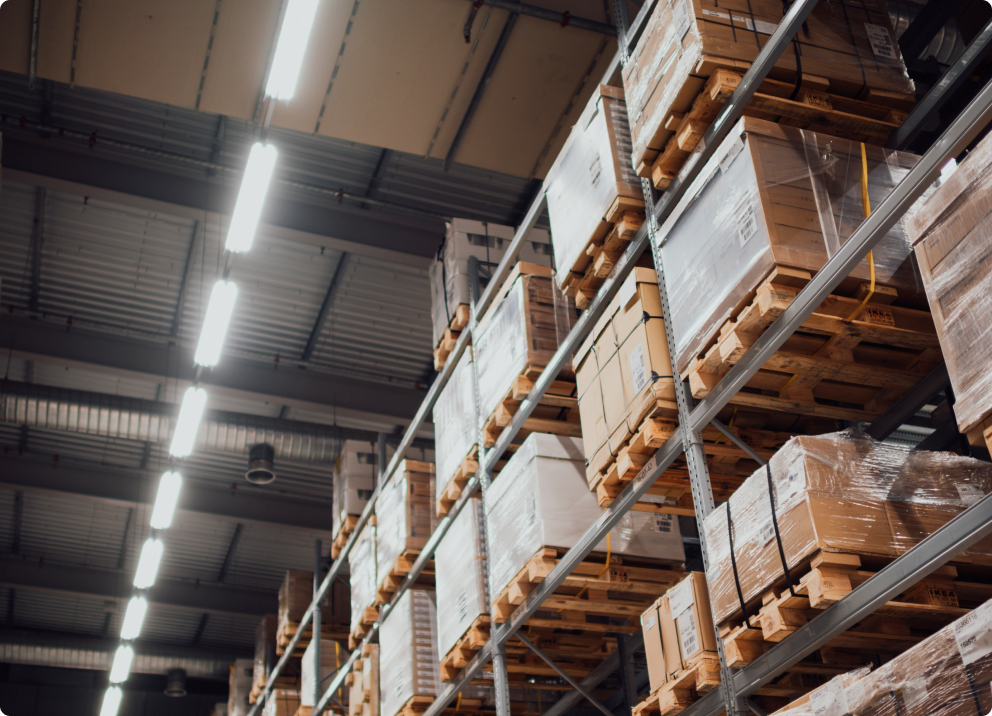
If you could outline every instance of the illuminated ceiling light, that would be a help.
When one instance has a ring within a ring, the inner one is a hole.
[[[155,583],[164,548],[163,542],[159,539],[150,538],[143,544],[133,583],[136,588],[141,589],[149,588]]]
[[[120,637],[124,640],[132,640],[137,638],[140,634],[148,606],[147,601],[144,597],[132,597],[127,608],[121,629]]]
[[[120,688],[116,686],[111,686],[106,691],[99,716],[117,716],[122,697],[122,692]]]
[[[265,145],[257,141],[251,149],[229,228],[225,246],[228,251],[239,253],[247,253],[251,248],[260,218],[261,213],[271,180],[278,153],[274,145]]]
[[[266,96],[281,100],[290,100],[294,95],[319,0],[289,0],[278,39],[266,87]]]
[[[186,457],[192,452],[199,429],[206,403],[207,395],[204,389],[193,386],[185,392],[174,431],[173,439],[170,448],[170,454],[176,457]]]
[[[161,478],[150,522],[150,526],[154,529],[166,529],[171,526],[182,484],[182,476],[177,472],[165,472]]]
[[[212,367],[218,364],[237,298],[238,290],[234,282],[221,279],[216,282],[211,292],[194,359],[195,364],[207,367]]]
[[[125,682],[129,675],[134,654],[131,646],[120,645],[116,651],[110,673],[109,679],[112,684],[117,684]]]

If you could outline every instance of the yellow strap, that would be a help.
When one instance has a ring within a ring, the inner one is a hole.
[[[458,695],[458,698],[455,706],[454,713],[458,713],[460,706],[462,698],[462,692],[460,691]]]
[[[865,144],[861,142],[862,170],[862,197],[864,217],[869,218],[871,211],[868,189],[868,170]],[[848,316],[846,320],[852,320],[861,312],[872,297],[875,289],[875,268],[873,260],[873,254],[870,250],[867,257],[869,262],[870,276],[870,285],[868,293],[854,312]]]
[[[608,571],[611,558],[611,536],[608,531],[606,538],[607,547],[606,562],[603,569],[602,569],[597,576],[597,580],[599,578]],[[584,587],[573,597],[576,599],[580,598],[588,589],[588,587]],[[565,607],[558,609],[556,613],[560,613],[564,611]]]

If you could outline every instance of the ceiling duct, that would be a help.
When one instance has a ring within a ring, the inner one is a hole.
[[[250,446],[249,453],[249,468],[245,476],[248,481],[254,484],[262,485],[271,483],[277,478],[274,469],[274,448],[266,442]]]

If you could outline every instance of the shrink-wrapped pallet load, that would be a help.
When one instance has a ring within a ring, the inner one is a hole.
[[[953,408],[959,429],[975,445],[992,445],[992,373],[989,369],[989,357],[992,353],[992,182],[992,142],[987,136],[964,160],[954,173],[929,197],[918,203],[906,221],[907,230],[912,241],[955,397]]]
[[[417,589],[410,589],[403,594],[382,625],[380,632],[380,694],[381,716],[394,716],[411,700],[431,702],[438,692],[440,683],[436,633],[436,610],[434,593]]]
[[[297,712],[301,705],[300,694],[298,690],[294,689],[274,689],[270,694],[261,713],[261,716],[296,716]]]
[[[575,355],[577,385],[587,477],[591,486],[615,458],[620,449],[638,429],[644,419],[656,415],[677,418],[677,405],[656,271],[636,266],[620,288],[618,294]]]
[[[506,406],[515,401],[522,381],[529,384],[541,373],[574,323],[576,316],[574,302],[555,288],[548,269],[532,265],[519,264],[498,293],[474,335],[474,357],[478,379],[477,388],[483,430],[487,448],[491,446],[507,421],[497,410],[507,411]],[[534,412],[534,419],[547,419],[570,424],[558,426],[574,435],[580,435],[577,411],[563,410],[559,407],[540,405]],[[572,375],[570,364],[560,375]],[[545,426],[547,432],[552,426]]]
[[[376,533],[376,558],[380,592],[396,586],[408,570],[409,563],[426,544],[435,525],[435,516],[433,496],[434,463],[406,460],[400,463],[391,479],[383,488],[376,505],[377,522]],[[377,598],[382,601],[382,593]],[[389,584],[390,580],[398,583]]]
[[[725,505],[713,511],[705,520],[705,535],[711,563],[706,575],[714,617],[718,625],[741,612],[741,597],[753,619],[760,597],[785,577],[780,548],[791,571],[798,570],[817,554],[851,555],[854,559],[875,558],[885,562],[902,554],[992,490],[992,464],[945,453],[913,452],[902,446],[875,441],[862,433],[847,431],[818,436],[793,438],[773,456],[768,467],[760,469],[744,482]],[[958,558],[967,561],[992,563],[992,539],[983,539]],[[770,490],[775,495],[773,514]]]
[[[319,682],[322,693],[330,683],[330,679],[348,657],[348,652],[343,649],[340,642],[328,639],[320,639],[320,669]],[[313,696],[315,684],[315,677],[313,646],[314,642],[312,639],[310,644],[304,652],[300,665],[300,701],[302,706],[314,706]],[[348,689],[344,687],[335,695],[343,704],[348,702]]]
[[[678,371],[684,375],[696,357],[716,338],[720,328],[754,297],[754,291],[776,267],[787,267],[797,287],[802,285],[800,276],[818,272],[863,221],[861,149],[859,143],[745,117],[736,125],[657,235],[667,237],[660,249],[666,270]],[[911,247],[901,222],[897,222],[871,251],[878,297],[883,287],[897,290],[900,300],[922,299],[921,288],[910,257]],[[871,206],[877,206],[918,161],[915,155],[867,146],[868,190]],[[835,292],[859,297],[868,290],[872,270],[866,257]]]
[[[247,716],[251,708],[249,699],[251,690],[254,665],[252,659],[237,659],[234,664],[230,666],[229,684],[228,715],[233,716]]]
[[[373,521],[362,529],[348,557],[351,592],[351,610],[350,629],[353,637],[377,617],[375,606],[378,579],[376,549],[376,527]],[[350,643],[349,648],[355,648]]]
[[[336,557],[346,542],[372,494],[380,467],[377,463],[377,445],[373,442],[354,440],[345,440],[335,467],[333,490],[333,514],[332,531],[335,537],[332,555]],[[393,455],[392,446],[387,446],[387,460]]]
[[[369,644],[362,647],[362,657],[355,662],[351,673],[346,681],[349,687],[348,694],[348,710],[349,716],[379,716],[379,644]]]
[[[306,570],[291,570],[286,573],[278,594],[278,618],[275,641],[277,653],[281,654],[295,634],[299,624],[313,599],[313,572]],[[347,585],[339,580],[334,582],[326,593],[322,603],[323,622],[321,630],[324,638],[341,633],[344,625],[348,623],[350,598]],[[304,630],[304,634],[297,646],[298,651],[304,649],[312,635],[312,622]]]
[[[473,497],[454,521],[435,552],[436,599],[438,618],[438,650],[442,660],[448,655],[472,626],[480,622],[488,623],[489,604],[486,544],[484,533],[485,517],[481,497]]]
[[[489,547],[489,589],[494,595],[503,590],[528,562],[546,547],[570,549],[588,528],[603,516],[603,512],[586,484],[582,444],[580,439],[536,433],[528,437],[502,470],[485,495],[486,529]],[[678,563],[684,561],[683,544],[677,521],[668,516],[642,512],[628,512],[611,532],[609,550],[613,556],[649,557]],[[605,553],[608,549],[605,538],[593,550]]]
[[[252,682],[251,690],[253,698],[263,690],[267,681],[270,667],[274,665],[276,656],[276,638],[278,615],[270,614],[262,617],[256,629]]]
[[[596,260],[597,251],[588,251],[592,246],[603,247],[616,223],[627,209],[642,218],[644,205],[641,185],[632,168],[630,152],[630,133],[623,90],[601,84],[593,94],[572,130],[545,181],[548,209],[555,260],[557,285],[575,296],[581,287],[588,292],[598,288],[609,269],[589,277],[589,285],[584,284],[590,265]],[[615,237],[614,253],[630,240],[641,224],[639,217],[622,237]]]
[[[776,29],[788,5],[776,0],[752,0],[728,4],[716,0],[659,0],[649,16],[643,33],[623,71],[632,141],[632,163],[642,176],[650,176],[651,166],[674,135],[689,152],[737,84],[715,97],[700,95],[710,76],[722,69],[743,76]],[[848,119],[839,131],[877,131],[879,145],[885,141],[884,129],[897,127],[899,117],[888,116],[888,109],[904,110],[911,106],[915,90],[906,70],[884,0],[838,0],[817,4],[802,29],[795,36],[796,47],[787,47],[767,76],[771,79],[758,90],[794,102],[752,103],[748,111],[762,112],[762,117],[794,123],[802,120],[824,122],[822,110],[841,109]],[[793,96],[797,75],[797,58],[801,58],[802,91]],[[712,107],[693,106],[698,96]],[[875,123],[858,123],[858,117],[864,115]],[[768,87],[777,80],[783,87]],[[851,97],[865,103],[844,100]]]
[[[445,238],[430,269],[433,336],[433,345],[437,346],[450,326],[452,331],[461,331],[468,322],[471,299],[470,256],[477,260],[481,291],[485,289],[489,277],[501,261],[515,234],[514,227],[462,218],[455,218],[446,223]],[[526,238],[516,260],[550,266],[551,245],[547,231],[533,228]]]
[[[477,468],[477,462],[471,458],[478,441],[477,409],[472,349],[469,345],[458,362],[435,404],[433,414],[437,460],[436,471],[436,514],[443,516],[461,493],[461,489]]]

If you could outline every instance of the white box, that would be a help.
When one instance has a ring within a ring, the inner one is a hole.
[[[229,697],[227,707],[228,716],[247,716],[251,708],[249,701],[249,696],[252,686],[254,659],[237,659],[231,667],[229,679]]]
[[[394,716],[410,698],[416,695],[434,697],[439,692],[440,680],[436,633],[436,613],[434,593],[417,589],[411,589],[404,593],[380,628],[380,716]]]
[[[434,553],[435,566],[438,644],[438,652],[443,657],[448,654],[462,636],[479,616],[489,614],[489,601],[486,546],[484,536],[485,517],[481,499],[477,497],[471,500],[454,521]]]
[[[368,523],[363,529],[348,556],[351,591],[351,626],[352,632],[360,623],[365,609],[374,605],[378,581],[376,551],[376,527]]]
[[[476,420],[476,398],[472,349],[470,345],[455,367],[451,377],[436,401],[433,412],[436,451],[438,458],[436,469],[436,498],[442,495],[448,483],[472,448],[478,442],[478,428]]]

